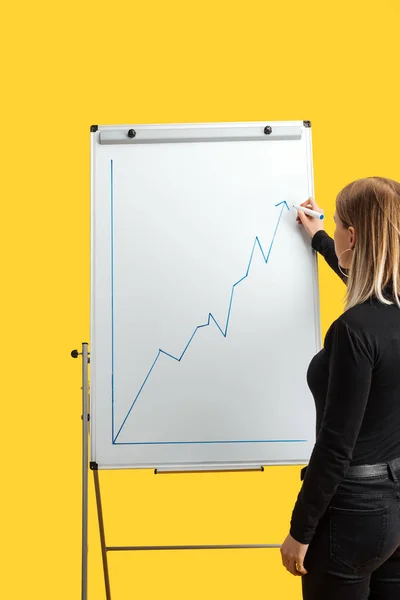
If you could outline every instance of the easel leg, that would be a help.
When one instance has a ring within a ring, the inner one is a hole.
[[[82,600],[87,600],[88,566],[88,474],[88,384],[88,366],[89,360],[88,355],[88,344],[83,342],[82,347],[82,438],[82,564],[81,587],[81,596]],[[75,359],[79,354],[76,350],[71,353]]]
[[[110,582],[109,580],[108,563],[107,552],[106,548],[104,527],[102,509],[99,480],[98,471],[97,469],[93,470],[94,478],[95,489],[97,509],[101,544],[102,555],[106,595],[107,600],[111,600]]]

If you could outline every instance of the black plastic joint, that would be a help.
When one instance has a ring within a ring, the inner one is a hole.
[[[90,462],[90,469],[93,470],[98,470],[98,464],[95,462]]]
[[[96,132],[98,129],[98,125],[92,125],[90,128],[90,132]]]
[[[304,128],[305,127],[311,128],[311,121],[303,121]]]

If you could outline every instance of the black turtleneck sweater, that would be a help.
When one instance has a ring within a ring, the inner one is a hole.
[[[298,541],[306,544],[310,542],[320,519],[326,510],[337,488],[344,478],[350,465],[371,464],[384,462],[400,456],[400,309],[395,305],[386,305],[373,298],[344,312],[331,326],[326,335],[323,348],[311,361],[307,374],[307,381],[316,405],[316,441],[292,515],[290,533]],[[312,238],[312,247],[322,255],[333,270],[344,280],[339,270],[333,241],[325,231],[320,231]]]

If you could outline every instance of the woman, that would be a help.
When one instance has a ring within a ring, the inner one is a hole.
[[[294,575],[302,575],[303,600],[400,600],[400,215],[400,183],[388,179],[372,177],[353,182],[345,187],[337,196],[335,217],[336,229],[333,241],[323,230],[322,222],[299,211],[298,219],[312,238],[312,247],[323,255],[330,266],[347,284],[345,312],[332,324],[326,335],[323,348],[310,362],[307,379],[316,406],[316,442],[307,467],[302,470],[303,484],[292,514],[290,533],[281,547],[282,563]],[[312,198],[301,205],[320,210]]]

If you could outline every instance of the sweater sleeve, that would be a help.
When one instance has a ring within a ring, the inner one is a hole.
[[[345,476],[351,461],[354,448],[362,423],[369,395],[373,364],[373,359],[361,339],[346,323],[343,319],[339,318],[332,325],[325,338],[325,346],[329,359],[329,375],[325,410],[321,425],[300,492],[292,514],[290,533],[292,537],[301,543],[308,544],[313,537],[318,523],[329,504],[337,488]]]
[[[323,230],[320,230],[313,236],[312,241],[312,245],[313,249],[320,253],[325,259],[327,263],[340,278],[346,283],[347,279],[340,271],[338,265],[338,259],[335,252],[334,240]]]

